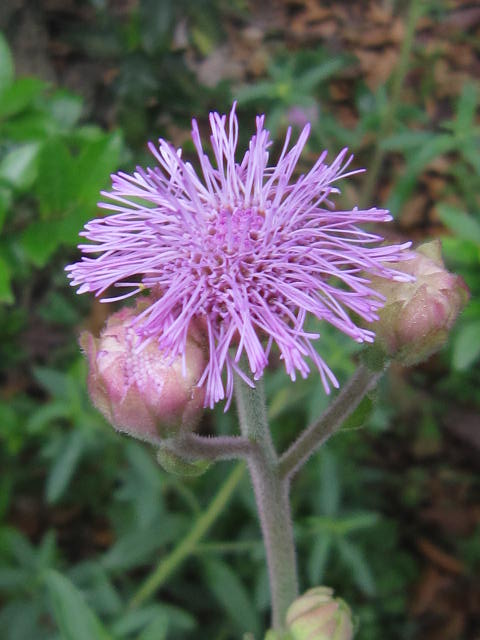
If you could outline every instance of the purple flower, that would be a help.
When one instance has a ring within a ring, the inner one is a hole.
[[[320,334],[306,331],[305,324],[309,314],[328,322],[358,342],[372,342],[375,334],[359,325],[358,320],[375,321],[385,298],[370,286],[370,275],[402,281],[412,279],[388,264],[406,259],[408,244],[384,246],[381,236],[358,228],[358,223],[376,223],[392,220],[387,210],[335,210],[329,197],[338,192],[337,181],[359,171],[346,171],[352,159],[345,148],[329,166],[324,151],[308,173],[292,179],[310,131],[308,124],[290,149],[290,128],[276,165],[269,164],[270,133],[264,128],[264,116],[256,117],[256,130],[242,159],[237,161],[238,124],[234,105],[229,116],[210,113],[212,162],[203,150],[197,122],[192,120],[192,138],[197,151],[201,173],[181,157],[183,153],[164,140],[148,145],[159,166],[145,169],[138,167],[133,176],[122,172],[112,176],[113,190],[102,194],[112,202],[98,204],[112,214],[87,223],[82,234],[93,243],[78,246],[88,256],[67,268],[73,286],[79,286],[78,293],[89,291],[99,296],[112,286],[130,289],[126,294],[104,300],[118,300],[148,289],[155,299],[135,320],[135,328],[143,342],[157,340],[160,350],[174,358],[184,352],[191,321],[203,327],[209,361],[198,384],[206,386],[206,405],[212,406],[219,400],[232,397],[234,371],[253,385],[238,363],[245,352],[254,381],[262,377],[272,346],[275,342],[292,381],[298,371],[304,378],[310,373],[309,359],[318,370],[326,391],[339,383],[313,345]]]

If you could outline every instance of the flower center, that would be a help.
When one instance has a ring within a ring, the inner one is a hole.
[[[258,266],[257,262],[261,231],[264,221],[262,214],[254,207],[246,209],[225,207],[213,212],[209,218],[206,236],[200,239],[201,244],[192,249],[189,254],[190,268],[196,279],[203,279],[208,293],[203,308],[203,312],[223,315],[227,312],[227,301],[234,302],[233,288],[244,290],[253,284]]]
[[[245,209],[239,208],[224,208],[219,210],[213,215],[208,228],[207,247],[216,253],[222,252],[225,255],[235,255],[239,257],[245,253],[251,253],[258,238],[258,233],[262,226],[264,219],[256,208]]]

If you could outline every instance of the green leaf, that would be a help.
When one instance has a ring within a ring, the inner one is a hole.
[[[464,240],[474,242],[480,245],[480,222],[470,215],[454,206],[446,204],[440,204],[438,207],[438,214],[443,223],[459,237]]]
[[[464,240],[454,236],[447,236],[442,238],[442,253],[447,264],[454,264],[464,270],[477,269],[480,261],[480,255],[477,243]]]
[[[106,135],[102,135],[100,139],[90,141],[81,152],[76,162],[74,179],[72,185],[75,201],[87,207],[95,207],[99,196],[99,192],[108,183],[110,174],[117,168],[122,147],[122,140],[120,134],[114,133]],[[89,219],[91,212],[88,211],[85,220]]]
[[[148,53],[153,54],[166,47],[172,35],[174,20],[174,4],[169,0],[140,0],[139,7],[139,12],[141,24],[141,36],[143,46]]]
[[[332,539],[330,535],[324,533],[316,539],[310,554],[310,560],[308,566],[308,574],[311,585],[317,585],[322,583],[327,562],[329,558],[332,545]]]
[[[337,548],[340,556],[346,566],[350,569],[353,580],[364,593],[371,596],[375,594],[375,582],[371,571],[366,559],[358,547],[347,540],[343,539],[339,539],[337,543]]]
[[[310,94],[314,88],[322,82],[336,73],[345,66],[347,60],[340,58],[333,58],[315,66],[302,74],[298,79],[295,85],[295,91],[299,94]]]
[[[91,602],[95,602],[96,611],[108,616],[118,616],[125,611],[124,603],[103,567],[93,557],[91,561],[87,560],[75,565],[71,571],[70,576],[74,583],[85,588],[87,600]],[[111,632],[116,636],[117,634],[114,628],[111,628]]]
[[[83,101],[81,97],[70,93],[64,90],[58,90],[48,102],[48,109],[58,128],[70,130],[79,120],[83,109]]]
[[[39,79],[35,78],[21,78],[13,82],[15,83],[8,87],[0,94],[0,118],[6,118],[18,114],[27,108],[37,96],[45,90],[46,84]]]
[[[153,624],[157,619],[168,620],[168,624],[171,629],[181,632],[192,631],[196,626],[195,619],[187,612],[175,606],[162,603],[159,603],[141,608],[127,611],[116,620],[112,627],[112,630],[116,636],[127,637]]]
[[[9,568],[5,567],[0,567],[0,591],[7,592],[22,592],[29,584],[31,580],[31,574],[27,569]]]
[[[66,443],[63,449],[57,457],[49,473],[46,484],[46,498],[48,503],[54,503],[61,498],[68,486],[77,468],[78,464],[85,449],[86,442],[82,431],[76,428],[68,435]]]
[[[389,136],[380,142],[380,146],[383,150],[390,151],[409,151],[419,147],[432,140],[435,136],[435,134],[431,132],[421,131],[407,131]]]
[[[14,297],[13,292],[11,287],[12,273],[11,267],[9,263],[0,255],[0,303],[12,304],[14,301]]]
[[[162,612],[155,620],[150,623],[146,629],[138,636],[137,640],[164,640],[167,638],[168,628],[168,617]]]
[[[413,191],[417,183],[419,176],[426,166],[436,157],[455,150],[458,145],[458,143],[454,136],[447,134],[437,134],[424,144],[416,154],[411,154],[410,158],[404,173],[397,181],[392,194],[387,201],[386,208],[393,212],[394,215],[398,213]]]
[[[64,241],[61,227],[57,221],[53,220],[36,220],[29,225],[22,233],[20,239],[21,244],[27,256],[36,267],[43,267],[49,260]]]
[[[13,187],[21,191],[27,190],[33,183],[37,175],[37,168],[39,149],[38,143],[30,143],[18,146],[7,153],[0,162],[0,182],[5,181]]]
[[[2,33],[0,31],[0,93],[13,82],[14,74],[14,69],[13,58],[8,44]]]
[[[64,373],[45,367],[34,367],[33,371],[35,379],[39,382],[44,389],[48,391],[51,396],[60,399],[68,399],[68,391],[67,378]]]
[[[253,633],[255,637],[259,635],[260,625],[258,615],[251,598],[245,587],[239,579],[236,573],[224,563],[217,560],[204,561],[204,566],[205,580],[219,602],[223,607],[231,619],[235,626],[238,634],[249,632]]]
[[[340,502],[340,488],[336,460],[333,454],[326,449],[323,449],[320,456],[320,474],[321,482],[319,490],[320,503],[323,514],[330,517],[336,514],[338,510]]]
[[[462,371],[468,369],[473,362],[480,356],[480,320],[477,320],[461,327],[453,342],[453,365],[455,369]]]
[[[28,539],[16,530],[5,527],[5,528],[0,529],[0,549],[5,550],[9,556],[13,557],[21,567],[30,570],[35,563],[35,549],[30,543]]]
[[[475,84],[466,82],[463,87],[462,92],[458,99],[455,126],[455,132],[459,135],[468,135],[471,131],[478,106],[478,91]]]
[[[35,191],[39,201],[40,213],[44,219],[54,216],[61,216],[71,207],[72,199],[72,181],[80,179],[75,174],[74,161],[65,143],[58,139],[53,139],[44,144],[38,159],[38,178]]]
[[[239,104],[245,104],[249,102],[254,102],[265,98],[270,99],[274,97],[275,93],[275,83],[268,81],[262,81],[251,85],[246,85],[238,89],[236,93],[236,97]]]
[[[81,592],[73,585],[71,581],[61,574],[53,570],[48,570],[45,574],[45,581],[53,607],[54,616],[63,640],[113,640],[111,636],[90,607],[87,604]]]
[[[102,560],[102,564],[107,570],[116,571],[122,571],[146,564],[151,560],[153,555],[162,545],[174,541],[184,533],[188,523],[185,517],[180,515],[170,515],[166,520],[142,530],[137,529],[123,536],[107,551]]]
[[[342,426],[342,430],[355,429],[364,426],[371,414],[373,410],[374,404],[373,399],[367,395],[361,401],[358,406],[346,420]]]
[[[1,231],[5,222],[13,197],[11,188],[7,187],[3,185],[0,185],[0,231]]]
[[[121,614],[119,618],[112,624],[112,630],[117,636],[126,637],[138,632],[152,622],[156,617],[165,615],[162,609],[156,604],[139,609],[127,610]]]
[[[29,640],[33,639],[37,640],[45,640],[45,636],[39,637],[39,620],[44,614],[38,599],[34,599],[30,596],[22,598],[17,597],[15,600],[2,604],[2,608],[0,611],[0,637],[4,640]]]

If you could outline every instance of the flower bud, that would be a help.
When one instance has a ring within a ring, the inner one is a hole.
[[[461,277],[450,273],[445,268],[441,254],[441,243],[437,240],[422,245],[414,252],[414,256],[411,260],[391,266],[415,277],[411,282],[400,282],[377,278],[372,278],[372,286],[386,297],[386,303],[379,313],[379,320],[374,323],[372,328],[376,333],[377,339],[388,355],[408,366],[419,363],[441,348],[447,341],[449,332],[469,298],[468,288]]]
[[[134,437],[157,444],[160,439],[176,435],[181,430],[192,431],[201,416],[205,394],[204,390],[196,386],[206,366],[204,350],[191,334],[187,339],[184,356],[171,359],[160,351],[155,340],[142,345],[133,325],[139,309],[125,308],[109,317],[99,339],[86,332],[80,336],[80,343],[87,357],[89,365],[88,388],[92,402],[115,428]]]
[[[321,586],[309,590],[294,602],[288,609],[286,621],[291,640],[351,640],[353,636],[353,627],[350,608],[341,598],[334,598],[332,588]]]

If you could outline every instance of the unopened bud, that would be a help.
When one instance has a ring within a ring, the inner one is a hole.
[[[351,640],[353,636],[353,627],[350,608],[341,598],[335,598],[331,588],[321,586],[311,589],[292,603],[287,613],[286,624],[291,640]]]
[[[204,370],[206,363],[203,347],[192,337],[187,338],[184,356],[172,360],[161,352],[156,341],[141,345],[140,340],[132,324],[139,310],[125,308],[109,317],[99,339],[86,332],[80,336],[80,343],[87,357],[89,365],[88,390],[93,403],[116,429],[137,438],[155,443],[164,438],[174,436],[181,430],[191,431],[197,423],[202,413],[205,391],[196,386]]]
[[[447,342],[449,332],[469,298],[468,288],[461,277],[448,272],[444,265],[441,254],[441,244],[438,240],[421,245],[416,251],[413,258],[400,264],[391,266],[413,276],[415,280],[411,282],[400,282],[374,278],[371,285],[386,297],[386,303],[379,313],[379,320],[372,325],[379,342],[388,355],[409,366],[421,362],[438,350]]]

